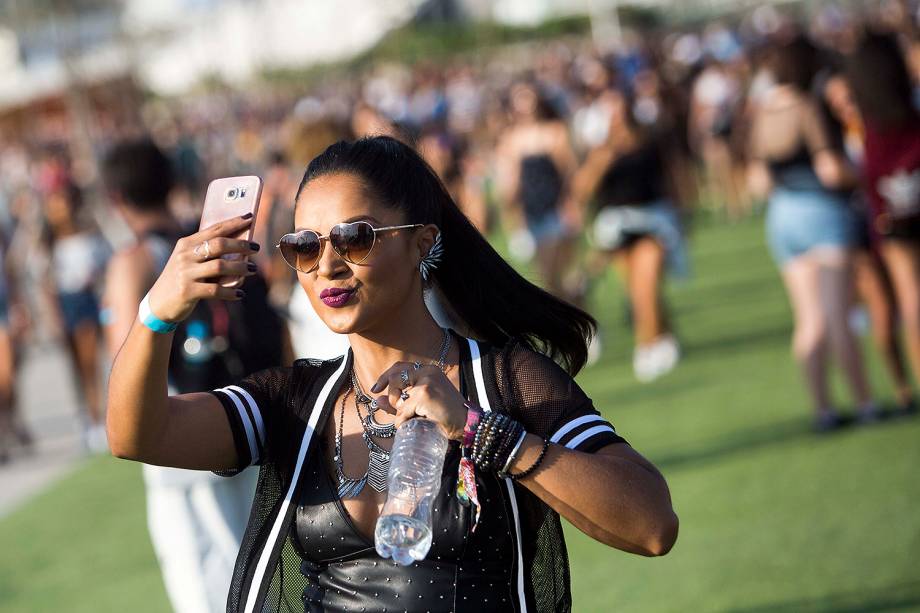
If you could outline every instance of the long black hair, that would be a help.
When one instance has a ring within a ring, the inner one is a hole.
[[[886,129],[894,129],[918,119],[918,114],[913,106],[911,80],[904,56],[896,38],[890,34],[868,33],[850,58],[847,67],[847,76],[850,82],[854,98],[867,123]]]
[[[431,281],[446,299],[451,310],[470,328],[469,332],[478,338],[500,346],[510,339],[518,340],[535,350],[547,354],[574,376],[586,363],[588,343],[596,330],[596,321],[589,314],[555,297],[522,277],[499,255],[456,205],[438,176],[413,148],[387,135],[362,138],[353,142],[341,141],[330,146],[309,164],[297,193],[297,200],[303,189],[311,180],[325,175],[348,174],[358,178],[373,197],[387,207],[402,211],[406,223],[434,224],[440,229],[444,248],[444,255]]]

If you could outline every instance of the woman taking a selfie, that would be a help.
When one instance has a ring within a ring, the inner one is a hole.
[[[665,481],[656,468],[621,439],[571,377],[584,365],[593,318],[534,286],[513,271],[460,212],[436,176],[413,149],[392,138],[377,137],[333,145],[310,163],[296,197],[295,232],[282,238],[279,247],[320,317],[332,331],[349,335],[350,351],[330,361],[304,360],[250,375],[235,385],[209,392],[167,396],[166,377],[171,322],[181,321],[200,299],[240,300],[241,292],[208,282],[217,275],[248,275],[246,264],[220,258],[227,253],[252,254],[259,246],[230,238],[251,222],[241,218],[221,223],[180,241],[115,361],[110,382],[108,429],[114,455],[150,463],[231,473],[252,464],[261,464],[259,483],[228,599],[228,611],[471,610],[569,611],[571,607],[568,563],[559,514],[596,540],[625,551],[652,556],[666,554],[676,539],[677,523]],[[394,427],[416,416],[436,421],[450,440],[439,491],[433,505],[433,542],[426,558],[405,568],[378,556],[373,546],[374,527],[387,493],[379,475],[386,474]],[[465,500],[457,491],[460,456],[473,459],[476,485]],[[437,298],[453,329],[442,327],[430,314],[424,298]],[[471,457],[469,440],[475,432],[483,435]]]

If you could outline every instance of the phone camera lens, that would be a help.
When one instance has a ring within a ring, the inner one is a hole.
[[[234,188],[229,189],[226,194],[226,199],[228,200],[232,200],[237,198],[238,194],[238,188],[234,187]]]

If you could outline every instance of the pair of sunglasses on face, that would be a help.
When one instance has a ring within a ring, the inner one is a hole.
[[[415,224],[380,227],[376,228],[366,221],[344,222],[332,227],[328,235],[323,236],[312,230],[304,230],[282,236],[277,246],[287,264],[297,271],[310,273],[315,270],[322,255],[324,242],[328,242],[339,256],[352,264],[360,264],[366,260],[377,241],[377,234],[381,232],[396,231],[424,227],[424,224]]]

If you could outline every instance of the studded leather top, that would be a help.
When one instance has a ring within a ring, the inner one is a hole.
[[[224,407],[233,435],[240,467],[261,464],[259,483],[228,596],[228,612],[290,613],[296,611],[477,611],[528,611],[534,613],[559,613],[571,610],[571,588],[566,547],[558,514],[520,483],[499,480],[494,474],[478,474],[477,484],[484,511],[476,532],[471,529],[471,509],[461,506],[454,495],[459,450],[456,444],[448,448],[439,496],[433,506],[433,543],[427,559],[405,568],[379,558],[368,539],[357,532],[337,497],[323,429],[330,427],[335,397],[346,385],[353,354],[349,352],[342,358],[323,362],[298,359],[292,367],[278,367],[251,374],[234,385],[212,391]],[[497,347],[459,337],[461,386],[465,396],[485,407],[507,412],[530,432],[562,447],[590,454],[608,445],[625,442],[567,373],[545,356],[516,341]]]
[[[479,477],[479,495],[484,507],[476,531],[472,532],[472,509],[461,505],[455,494],[460,444],[451,440],[445,461],[440,490],[432,509],[433,525],[432,545],[426,558],[408,567],[403,567],[377,554],[372,541],[358,531],[337,494],[327,462],[328,450],[312,454],[304,473],[305,483],[295,516],[296,548],[302,558],[301,571],[310,583],[304,592],[305,611],[372,611],[376,612],[431,611],[508,611],[511,607],[513,545],[510,536],[506,510],[496,490],[501,485],[495,477]]]

